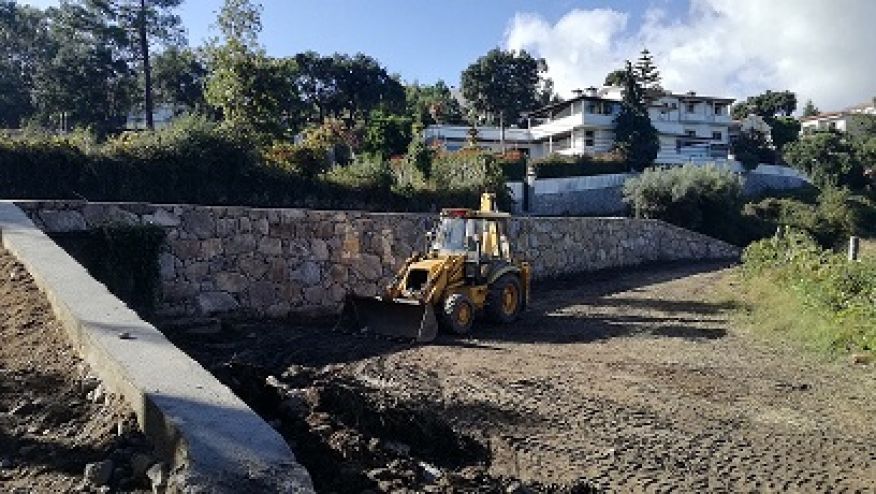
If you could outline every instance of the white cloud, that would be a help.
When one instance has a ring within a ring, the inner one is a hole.
[[[823,110],[839,109],[876,96],[876,25],[876,0],[691,0],[688,15],[683,19],[673,19],[659,7],[648,10],[637,29],[628,29],[629,14],[608,9],[572,10],[553,25],[537,14],[519,13],[509,22],[504,43],[509,49],[525,49],[547,60],[550,75],[561,95],[568,96],[572,89],[601,84],[607,72],[622,67],[625,59],[634,60],[643,46],[649,47],[662,74],[664,87],[677,91],[695,90],[700,93],[742,98],[770,89],[790,89],[798,94],[799,106],[809,97]]]

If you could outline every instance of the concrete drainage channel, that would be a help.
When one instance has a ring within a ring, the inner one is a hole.
[[[112,393],[122,396],[134,410],[140,427],[170,466],[170,475],[162,489],[168,492],[213,492],[217,493],[260,492],[308,493],[313,491],[309,475],[298,462],[281,436],[201,366],[178,349],[155,328],[142,320],[89,275],[85,270],[34,225],[18,207],[8,202],[0,202],[0,233],[3,247],[18,259],[47,297],[54,312],[76,349]]]

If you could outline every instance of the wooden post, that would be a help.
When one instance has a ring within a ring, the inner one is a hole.
[[[860,241],[859,237],[855,236],[851,236],[849,239],[848,254],[848,261],[857,261],[859,254]]]

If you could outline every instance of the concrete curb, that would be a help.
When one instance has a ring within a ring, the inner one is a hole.
[[[46,294],[55,313],[80,353],[111,391],[125,397],[133,408],[143,430],[154,442],[172,468],[168,491],[173,492],[200,493],[278,492],[287,493],[311,493],[313,489],[308,473],[297,461],[282,437],[207,371],[168,341],[162,333],[136,315],[32,223],[20,208],[9,202],[0,202],[0,238],[2,245],[26,267],[41,290]]]

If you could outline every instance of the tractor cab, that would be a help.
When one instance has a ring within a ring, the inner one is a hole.
[[[427,236],[428,247],[427,251],[435,257],[459,256],[464,258],[466,279],[482,282],[496,269],[512,262],[509,242],[506,233],[509,214],[494,211],[493,200],[491,196],[488,202],[485,197],[480,210],[458,208],[441,210],[438,226]]]

